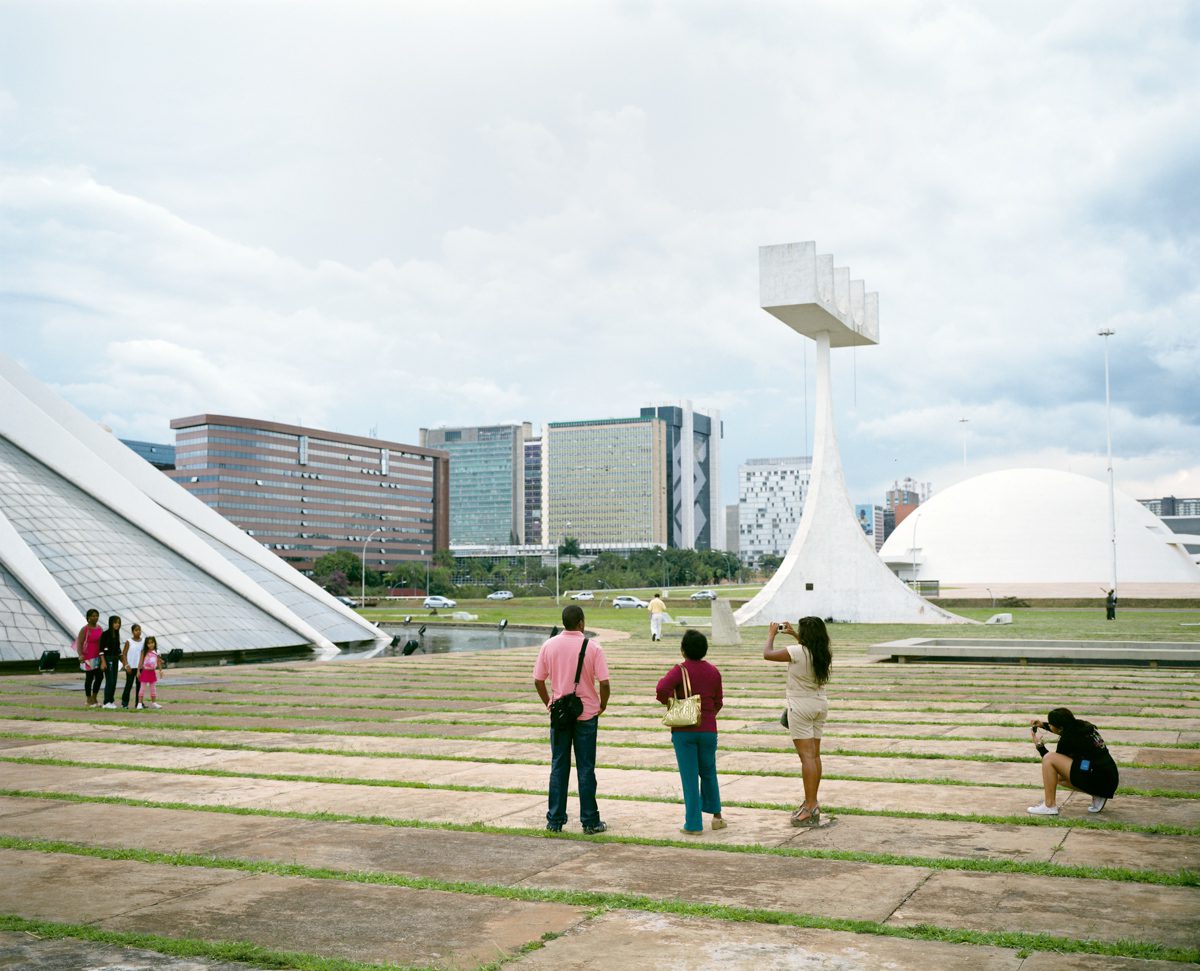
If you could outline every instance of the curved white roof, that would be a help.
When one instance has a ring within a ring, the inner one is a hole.
[[[1078,474],[1046,469],[1016,469],[988,473],[957,484],[934,496],[904,519],[884,544],[880,554],[887,563],[902,568],[912,561],[915,546],[918,577],[950,584],[1093,583],[1106,587],[1111,578],[1111,544],[1108,523],[1108,484]],[[1200,570],[1175,534],[1141,503],[1116,492],[1117,572],[1119,583],[1200,583]]]

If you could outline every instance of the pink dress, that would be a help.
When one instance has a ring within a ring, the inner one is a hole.
[[[85,629],[86,633],[84,644],[80,655],[81,663],[81,669],[90,671],[99,667],[98,659],[100,652],[99,641],[104,630],[97,624],[94,628],[90,626]]]
[[[154,684],[157,680],[157,670],[159,659],[156,651],[151,650],[144,653],[141,662],[141,667],[139,673],[139,679],[142,684]]]

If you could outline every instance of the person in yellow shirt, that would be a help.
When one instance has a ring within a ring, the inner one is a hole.
[[[656,594],[651,600],[648,605],[652,641],[662,641],[662,625],[667,609],[661,594]]]

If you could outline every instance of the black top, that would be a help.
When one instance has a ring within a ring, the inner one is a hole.
[[[1071,782],[1074,787],[1090,794],[1111,797],[1115,791],[1119,782],[1117,766],[1096,726],[1086,721],[1077,720],[1063,730],[1055,751],[1072,759]],[[1039,746],[1039,751],[1044,754],[1045,746]]]
[[[121,653],[121,641],[120,630],[110,630],[102,632],[99,643],[100,651],[106,660],[112,662],[119,661]]]

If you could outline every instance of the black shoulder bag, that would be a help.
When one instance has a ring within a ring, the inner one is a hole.
[[[583,711],[583,703],[576,693],[580,679],[586,650],[589,640],[585,636],[579,655],[575,676],[574,690],[557,698],[549,705],[551,728],[565,729],[572,727]]]

